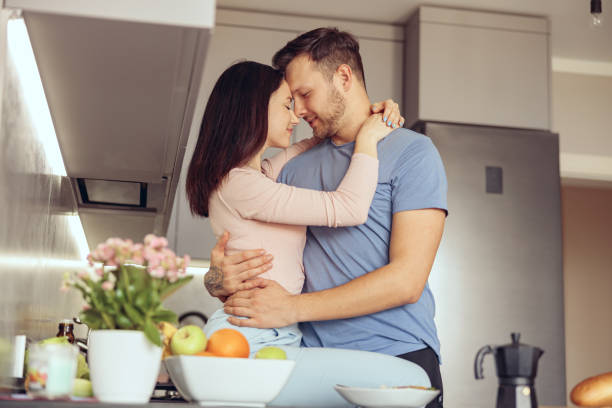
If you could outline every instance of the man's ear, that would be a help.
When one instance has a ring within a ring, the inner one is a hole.
[[[351,67],[347,64],[341,64],[336,70],[334,74],[334,81],[337,81],[337,85],[341,87],[347,93],[351,88],[353,84],[353,80],[354,80],[352,71]]]

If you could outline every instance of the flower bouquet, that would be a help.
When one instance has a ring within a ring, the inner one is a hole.
[[[71,287],[80,291],[86,303],[78,318],[94,330],[103,329],[141,330],[154,345],[161,346],[160,333],[156,327],[157,323],[164,321],[176,323],[177,317],[175,313],[162,306],[162,301],[191,280],[194,276],[186,276],[186,269],[190,260],[189,256],[179,257],[167,247],[168,243],[165,238],[150,234],[145,237],[143,244],[117,238],[109,238],[106,242],[101,244],[87,257],[90,266],[87,270],[65,275],[62,289],[66,290]]]

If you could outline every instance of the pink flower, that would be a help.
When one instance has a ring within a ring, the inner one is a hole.
[[[107,260],[113,258],[115,255],[115,251],[113,247],[108,245],[102,245],[102,247],[100,248],[102,255],[103,259]]]
[[[141,244],[137,244],[132,247],[131,261],[136,264],[143,265],[145,260],[144,255],[144,246]]]
[[[86,311],[91,309],[91,306],[88,304],[84,304],[82,308],[82,311]]]
[[[149,268],[149,273],[152,277],[159,278],[163,278],[165,275],[165,271],[163,267],[159,266],[153,268]]]
[[[178,270],[174,269],[171,269],[167,271],[167,275],[166,275],[169,281],[169,282],[173,283],[177,281],[178,279],[178,274],[179,276]]]
[[[106,291],[109,291],[114,289],[114,283],[110,281],[106,281],[101,284],[101,288]]]
[[[149,247],[146,247],[144,251],[144,257],[147,262],[149,267],[151,268],[155,268],[161,265],[162,260],[164,255],[154,250]]]
[[[167,239],[163,237],[156,237],[151,243],[151,245],[153,248],[160,249],[167,247],[168,243]]]
[[[89,279],[89,273],[86,271],[82,270],[77,273],[77,277],[82,280],[86,280]]]
[[[95,273],[99,276],[101,277],[105,274],[104,273],[103,267],[99,267],[95,269]]]
[[[166,238],[162,237],[158,237],[153,234],[149,234],[145,237],[144,241],[145,245],[152,248],[156,249],[160,249],[165,248],[168,244],[168,242]]]

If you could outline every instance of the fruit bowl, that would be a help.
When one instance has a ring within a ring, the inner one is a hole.
[[[181,395],[188,401],[192,401],[204,406],[226,406],[263,407],[277,396],[288,380],[295,365],[295,361],[287,360],[257,359],[179,355],[167,357],[164,362],[172,381]]]

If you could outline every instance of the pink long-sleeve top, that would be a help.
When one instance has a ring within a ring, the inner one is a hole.
[[[260,276],[277,281],[292,294],[300,293],[304,282],[304,272],[302,258],[306,237],[306,225],[335,227],[357,225],[366,221],[378,178],[378,160],[368,155],[359,153],[353,155],[350,166],[336,191],[328,192],[299,188],[276,182],[276,178],[287,161],[316,144],[318,140],[314,137],[293,145],[269,159],[263,160],[261,171],[245,166],[232,169],[209,199],[209,217],[214,234],[218,237],[226,230],[231,234],[225,251],[230,254],[249,249],[263,248],[274,256],[273,267]]]

